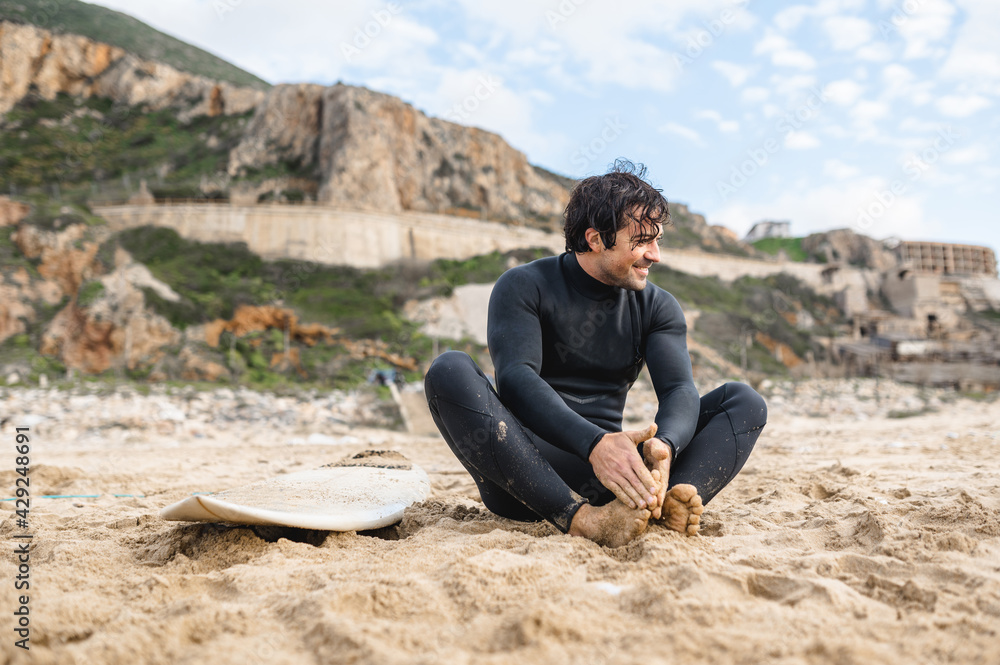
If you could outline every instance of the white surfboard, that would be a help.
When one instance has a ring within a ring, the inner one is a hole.
[[[162,519],[177,521],[228,522],[239,524],[285,526],[319,530],[348,531],[380,528],[400,521],[406,507],[427,497],[430,486],[427,474],[396,451],[367,450],[335,463],[313,470],[293,473],[213,494],[192,496],[162,509]]]

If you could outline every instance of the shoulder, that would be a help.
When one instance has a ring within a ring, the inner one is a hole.
[[[673,295],[650,281],[645,288],[637,294],[642,309],[649,312],[652,326],[665,325],[682,326],[686,328],[685,316],[681,305]]]
[[[533,286],[537,287],[544,284],[551,283],[554,277],[559,274],[559,256],[552,256],[536,260],[510,269],[503,273],[497,281],[494,291],[498,289],[502,292],[513,289],[522,289]]]

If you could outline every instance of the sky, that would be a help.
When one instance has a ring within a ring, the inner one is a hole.
[[[306,82],[331,85],[339,81],[396,95],[426,113],[498,133],[535,164],[573,178],[603,173],[618,156],[646,164],[651,182],[674,201],[743,236],[758,220],[789,220],[793,236],[845,227],[876,238],[969,243],[1000,249],[1000,191],[1000,3],[995,0],[828,0],[799,4],[745,0],[617,0],[418,0],[414,2],[279,0],[102,0],[95,3],[127,13],[162,31],[210,51],[273,84]]]

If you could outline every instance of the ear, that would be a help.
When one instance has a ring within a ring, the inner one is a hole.
[[[600,252],[605,248],[599,232],[593,228],[588,228],[585,232],[585,238],[591,250],[595,252]]]

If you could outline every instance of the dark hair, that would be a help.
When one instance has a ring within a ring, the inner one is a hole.
[[[633,248],[656,238],[659,233],[658,225],[668,226],[670,222],[668,204],[660,190],[655,188],[645,179],[646,166],[622,158],[614,162],[611,170],[603,175],[589,177],[577,183],[572,192],[565,211],[564,233],[567,251],[580,252],[591,251],[584,234],[589,227],[598,231],[605,247],[609,249],[615,245],[617,232],[628,225],[630,219],[628,214],[634,211],[641,230],[639,235],[633,238]]]

